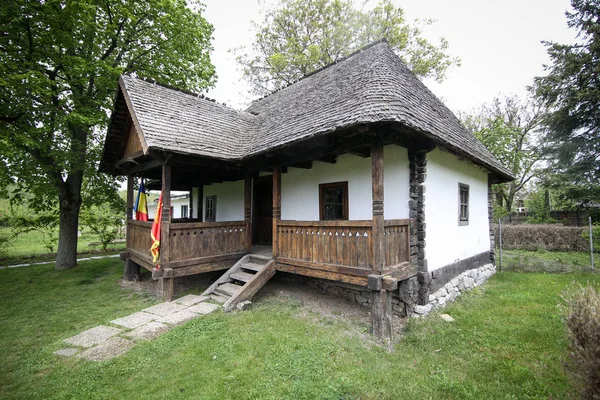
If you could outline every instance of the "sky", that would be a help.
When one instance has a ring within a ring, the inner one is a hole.
[[[393,0],[394,4],[402,7],[408,20],[433,18],[436,22],[424,29],[425,36],[434,42],[442,36],[449,41],[449,55],[461,58],[461,66],[451,69],[442,83],[424,79],[425,84],[454,112],[471,110],[483,103],[491,101],[497,95],[525,94],[526,87],[532,83],[534,77],[544,74],[543,64],[548,63],[549,59],[541,40],[554,41],[562,43],[572,43],[575,39],[575,32],[567,28],[565,13],[570,7],[569,0]],[[208,92],[208,96],[238,109],[243,109],[254,99],[230,50],[242,46],[250,46],[255,33],[252,23],[262,21],[261,10],[273,4],[273,0],[204,0],[206,7],[203,15],[214,27],[212,61],[216,68],[217,80],[216,86]]]

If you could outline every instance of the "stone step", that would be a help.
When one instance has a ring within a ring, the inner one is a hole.
[[[265,265],[255,264],[257,263],[248,262],[250,263],[245,263],[241,265],[241,268],[257,272],[261,270],[264,266]]]
[[[243,286],[236,285],[232,283],[225,283],[218,286],[215,291],[216,293],[223,294],[228,296],[232,296],[238,292],[242,287]]]
[[[255,275],[246,272],[238,271],[239,272],[232,273],[230,276],[231,279],[237,280],[243,282],[247,282]]]

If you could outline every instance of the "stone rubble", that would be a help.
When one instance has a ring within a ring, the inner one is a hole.
[[[435,292],[429,295],[429,303],[426,305],[415,305],[411,316],[416,318],[421,317],[436,309],[445,307],[447,303],[452,302],[464,292],[482,284],[496,272],[496,267],[492,264],[486,264],[484,266],[466,271],[451,280]]]

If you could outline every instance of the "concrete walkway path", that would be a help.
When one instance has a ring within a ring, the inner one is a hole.
[[[170,302],[163,302],[127,316],[110,321],[111,326],[99,325],[62,341],[69,346],[56,351],[54,354],[67,357],[78,357],[93,361],[103,361],[112,359],[128,351],[137,341],[153,339],[168,331],[174,326],[178,325],[197,317],[211,313],[221,306],[205,302],[209,297],[190,294]]]

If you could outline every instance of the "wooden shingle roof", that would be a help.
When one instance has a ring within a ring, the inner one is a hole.
[[[511,173],[467,130],[447,107],[406,67],[385,40],[366,47],[345,59],[312,74],[287,87],[253,103],[244,111],[238,111],[205,99],[127,76],[121,77],[120,84],[131,112],[143,134],[149,148],[227,160],[245,160],[280,147],[356,125],[386,122],[400,124],[469,159],[508,180],[512,178]]]

